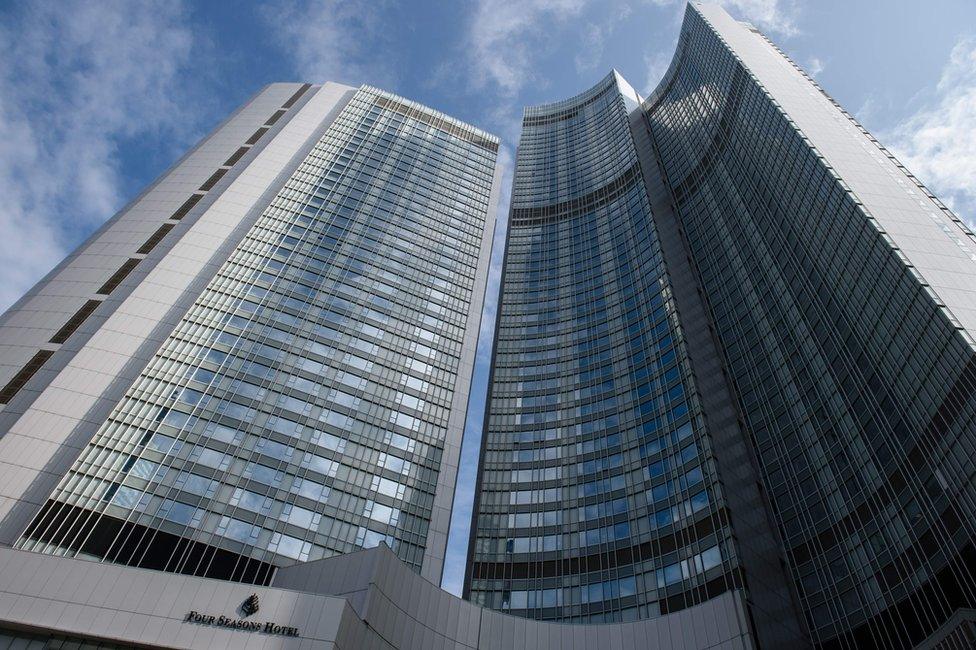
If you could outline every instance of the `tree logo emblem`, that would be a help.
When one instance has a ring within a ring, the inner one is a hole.
[[[259,610],[259,600],[258,596],[255,592],[243,602],[241,606],[241,610],[246,618],[247,617],[255,613]]]

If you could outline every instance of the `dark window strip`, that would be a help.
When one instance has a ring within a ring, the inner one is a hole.
[[[163,531],[53,500],[48,500],[24,534],[26,538],[44,541],[57,540],[73,549],[114,562],[155,570],[263,585],[269,585],[275,566],[218,547],[185,538]]]
[[[616,83],[611,83],[592,97],[575,106],[569,108],[563,109],[556,113],[528,116],[523,119],[523,127],[530,126],[540,126],[558,122],[576,117],[582,109],[604,97],[611,90],[616,89]]]
[[[52,351],[42,350],[33,356],[28,362],[8,383],[0,392],[0,404],[7,404],[43,365],[53,353]]]
[[[931,418],[925,429],[925,437],[930,440],[937,440],[941,439],[943,432],[950,430],[955,424],[962,412],[965,405],[969,403],[968,396],[971,395],[972,388],[976,383],[976,356],[972,356],[960,373]]]
[[[563,112],[550,116],[526,117],[523,122],[523,127],[536,126],[541,126],[571,119],[578,116],[582,107],[578,107],[568,112]]]
[[[274,125],[287,111],[287,109],[279,109],[266,121],[265,125],[268,126]]]
[[[249,147],[242,146],[230,156],[224,164],[226,166],[232,166],[238,162],[249,150]]]
[[[606,184],[582,196],[555,204],[545,206],[529,208],[517,208],[512,211],[512,226],[527,226],[538,225],[575,215],[585,211],[592,210],[615,200],[631,188],[635,180],[639,178],[640,170],[636,162],[618,177]]]
[[[186,216],[193,207],[199,202],[203,195],[198,194],[194,194],[170,217],[175,220],[179,220]]]
[[[164,224],[138,249],[137,254],[145,254],[150,252],[165,236],[173,227],[173,224]]]
[[[282,108],[287,109],[291,107],[312,85],[307,83],[302,85],[300,89],[293,94],[282,106]]]
[[[107,295],[111,293],[129,274],[136,266],[140,260],[136,259],[128,259],[95,293]]]
[[[687,539],[702,539],[722,528],[722,521],[727,521],[728,513],[723,507],[716,512],[686,527],[634,546],[617,548],[609,552],[603,551],[575,557],[565,557],[540,561],[473,562],[471,568],[472,579],[482,580],[564,578],[570,576],[633,565],[642,558],[659,557],[675,552],[687,545]]]
[[[269,130],[268,127],[262,127],[255,131],[252,135],[246,142],[246,144],[251,145],[255,144],[265,133]]]
[[[202,191],[208,191],[213,188],[216,183],[220,180],[227,171],[226,169],[219,169],[213,173],[209,179],[199,188]]]
[[[61,344],[65,342],[70,336],[95,310],[101,303],[99,300],[89,300],[77,311],[55,335],[50,340],[51,343]]]
[[[789,549],[796,563],[806,562],[817,554],[817,547],[828,549],[836,545],[846,535],[845,531],[856,530],[861,522],[883,517],[883,512],[906,484],[906,476],[930,474],[927,465],[929,455],[920,442],[906,452],[902,461],[891,461],[892,466],[897,462],[896,469],[887,476],[887,485],[892,488],[863,495],[864,500],[844,517],[838,520],[812,538]],[[922,441],[937,440],[954,425],[965,401],[964,396],[970,392],[976,380],[976,357],[971,357],[924,430]],[[957,516],[950,510],[940,514],[944,524],[948,530],[952,526],[945,519]],[[876,395],[875,399],[880,403],[885,399],[882,395]],[[888,424],[894,430],[895,424]]]

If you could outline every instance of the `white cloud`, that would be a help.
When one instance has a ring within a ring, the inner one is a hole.
[[[629,5],[625,4],[605,12],[605,20],[601,23],[588,23],[585,27],[579,42],[577,43],[578,51],[574,58],[575,70],[581,74],[596,70],[601,64],[606,40],[612,36],[616,27],[630,17],[632,12]]]
[[[798,8],[791,0],[721,0],[720,3],[729,11],[741,19],[751,22],[761,29],[787,37],[796,35],[800,32],[796,25]]]
[[[809,62],[806,68],[807,73],[812,77],[817,77],[824,69],[824,65],[821,59],[816,57],[812,57]]]
[[[714,0],[737,19],[749,22],[766,31],[787,37],[797,35],[800,30],[796,27],[798,8],[794,0]],[[679,4],[683,7],[686,0],[649,0],[653,5],[664,6]]]
[[[456,83],[467,92],[479,95],[483,114],[478,123],[499,136],[505,144],[514,145],[520,136],[523,103],[519,96],[531,83],[541,86],[547,83],[541,62],[558,47],[565,38],[572,38],[575,52],[579,52],[574,61],[579,72],[598,66],[606,36],[619,21],[630,15],[629,5],[616,5],[602,23],[580,23],[579,19],[591,0],[478,0],[467,21],[460,54],[464,65],[446,62],[434,70],[430,84]],[[572,37],[566,36],[567,27],[573,31]]]
[[[879,135],[905,166],[915,174],[959,215],[973,225],[976,221],[976,37],[961,39],[953,48],[932,96],[926,105],[892,129]]]
[[[180,3],[132,3],[43,2],[27,4],[7,12],[0,28],[0,173],[0,228],[5,235],[0,242],[0,265],[4,270],[5,283],[0,291],[0,308],[8,307],[75,245],[78,239],[120,209],[128,191],[120,171],[120,147],[126,142],[143,138],[166,139],[177,152],[191,138],[198,122],[199,102],[189,100],[183,74],[190,64],[195,38],[184,25]]]
[[[662,80],[670,65],[673,55],[673,50],[669,51],[658,51],[652,54],[650,53],[644,55],[644,64],[647,71],[644,85],[642,93],[642,97],[646,97],[650,95]]]
[[[869,94],[864,100],[858,109],[855,110],[854,115],[858,122],[866,126],[873,120],[877,113],[878,107],[878,102],[876,98],[873,94]]]
[[[289,0],[265,9],[264,15],[284,53],[293,58],[293,65],[301,80],[316,83],[328,81],[341,82],[356,86],[366,83],[392,91],[396,86],[396,61],[385,35],[393,30],[385,29],[383,19],[383,2],[368,2],[361,0]],[[377,46],[385,40],[384,47]]]
[[[590,23],[585,28],[579,45],[579,49],[574,59],[575,67],[578,73],[583,73],[595,69],[598,65],[604,49],[604,43],[606,35],[602,27],[594,23]]]
[[[467,45],[470,49],[469,63],[472,67],[471,85],[479,91],[493,85],[491,90],[505,97],[512,97],[526,85],[537,78],[533,63],[534,58],[554,45],[553,27],[579,14],[586,0],[479,0],[471,19]]]

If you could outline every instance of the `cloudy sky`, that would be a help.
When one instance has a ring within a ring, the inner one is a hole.
[[[685,0],[483,0],[428,2],[289,0],[251,5],[226,2],[0,1],[0,270],[0,309],[8,306],[89,234],[263,84],[275,81],[370,83],[424,103],[499,134],[505,144],[500,155],[510,167],[522,106],[562,99],[589,87],[614,66],[643,94],[655,86],[671,59]],[[723,0],[732,15],[756,24],[854,115],[962,217],[973,224],[976,212],[976,4],[972,0]],[[444,586],[456,592],[460,589],[483,398],[472,405],[451,550]],[[482,345],[476,394],[483,394],[488,349]]]

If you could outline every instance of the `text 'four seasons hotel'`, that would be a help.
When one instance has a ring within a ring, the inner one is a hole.
[[[525,109],[517,153],[500,288],[487,283],[501,179],[498,138],[440,112],[368,85],[272,83],[247,102],[0,316],[0,648],[617,648],[966,648],[976,646],[976,236],[760,32],[714,6],[690,4],[670,68],[650,96],[642,99],[616,71],[574,98]],[[499,292],[477,486],[462,600],[441,590],[469,396],[486,388],[472,383],[486,292]]]

